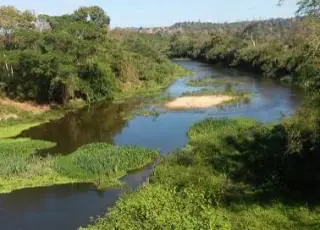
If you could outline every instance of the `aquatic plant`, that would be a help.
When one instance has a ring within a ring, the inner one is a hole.
[[[54,146],[54,143],[44,141],[40,141],[27,139],[0,139],[0,178],[10,178],[18,176],[26,175],[28,172],[28,167],[33,164],[35,158],[31,156],[37,151],[37,150]]]
[[[57,159],[56,166],[56,170],[61,174],[72,178],[91,179],[93,180],[106,178],[114,176],[124,175],[129,171],[141,168],[154,160],[160,154],[154,150],[136,147],[120,147],[102,143],[96,143],[83,146],[69,156],[62,156]]]
[[[215,78],[211,77],[204,77],[206,78],[198,79],[193,79],[189,80],[187,84],[188,86],[199,87],[206,87],[219,86],[223,85],[230,84],[233,86],[237,86],[242,83],[236,80],[224,79]]]

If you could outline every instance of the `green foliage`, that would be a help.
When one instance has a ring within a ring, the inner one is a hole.
[[[302,15],[308,15],[319,16],[320,14],[320,1],[318,0],[299,0],[298,3],[299,8],[297,12],[297,14]]]
[[[52,17],[47,15],[39,15],[35,28],[23,26],[15,22],[21,13],[13,7],[3,8],[4,12],[8,11],[6,19],[13,20],[10,30],[10,36],[0,35],[1,44],[0,49],[3,53],[0,57],[0,89],[13,98],[24,100],[32,100],[42,103],[54,102],[60,104],[68,104],[71,100],[80,99],[89,102],[106,99],[110,100],[120,93],[124,94],[128,91],[140,90],[142,88],[151,90],[156,87],[162,87],[179,74],[175,65],[169,62],[166,56],[169,46],[169,40],[160,36],[151,35],[149,36],[137,33],[114,31],[109,33],[108,28],[110,19],[100,7],[95,6],[80,8],[70,15]],[[45,24],[50,28],[42,29],[41,24]],[[0,22],[6,23],[4,19]]]
[[[253,120],[245,119],[232,120],[228,119],[207,119],[193,126],[188,133],[190,140],[187,147],[162,160],[155,170],[154,175],[150,178],[150,183],[135,193],[130,193],[122,197],[114,208],[110,209],[105,217],[98,219],[95,225],[87,227],[90,229],[252,229],[319,229],[318,215],[320,210],[317,203],[311,209],[305,203],[310,198],[316,196],[316,192],[305,196],[304,195],[302,205],[295,195],[297,191],[303,191],[305,186],[300,179],[313,179],[313,188],[317,187],[317,175],[311,175],[314,171],[307,168],[314,159],[310,156],[310,150],[303,148],[294,148],[295,137],[289,138],[295,133],[302,133],[299,127],[293,131],[289,124],[296,124],[295,120],[286,120],[282,124],[273,126],[261,124]],[[317,116],[313,116],[309,122],[310,126],[306,132],[314,132],[311,127],[315,128],[313,120]],[[300,161],[300,165],[291,163],[301,158],[301,153],[307,161]],[[300,173],[307,172],[301,178],[295,171]],[[307,139],[299,138],[303,145]],[[283,172],[294,173],[289,180],[290,175]],[[290,187],[289,193],[283,192]],[[296,183],[294,187],[288,182]],[[313,142],[314,147],[318,146]],[[308,152],[301,152],[304,149]]]
[[[46,149],[54,146],[54,143],[19,138],[21,139],[0,139],[0,192],[14,191],[15,189],[39,186],[46,186],[63,183],[84,182],[89,182],[94,183],[100,186],[108,186],[120,183],[116,180],[122,176],[126,175],[130,171],[141,168],[155,160],[159,153],[153,150],[135,147],[117,147],[107,144],[92,144],[82,147],[68,156],[54,156],[40,157],[35,153],[41,149]]]
[[[76,21],[79,21],[92,23],[98,26],[99,27],[105,27],[109,25],[110,24],[110,20],[109,16],[107,16],[103,9],[98,6],[93,6],[89,7],[81,7],[77,10],[74,12],[73,16]]]
[[[121,175],[133,170],[140,168],[153,161],[157,157],[158,153],[153,150],[135,147],[116,147],[108,144],[104,144],[90,144],[82,147],[69,156],[59,158],[56,167],[58,172],[69,177],[82,178],[100,178],[116,175]]]
[[[236,32],[232,32],[224,28],[210,33],[202,29],[197,33],[192,30],[197,30],[196,25],[190,25],[184,33],[172,36],[171,43],[171,55],[174,57],[187,57],[204,61],[211,63],[222,63],[232,67],[238,67],[261,72],[267,77],[277,79],[286,79],[290,75],[290,82],[300,85],[307,88],[311,92],[319,91],[318,79],[320,74],[319,65],[319,30],[319,17],[306,17],[302,19],[295,19],[294,21],[285,23],[277,21],[269,24],[263,21],[249,23],[227,24],[227,27],[235,28]],[[275,29],[278,27],[287,28],[283,31]],[[276,30],[279,33],[272,35]],[[212,24],[213,27],[218,25]],[[288,23],[292,26],[287,25]]]
[[[33,27],[32,23],[35,19],[35,16],[29,11],[23,11],[23,12],[18,10],[14,7],[10,6],[1,6],[0,9],[0,13],[1,17],[0,22],[0,28],[4,31],[6,35],[8,34],[10,30],[18,28],[31,28]]]
[[[89,227],[89,229],[140,229],[220,229],[224,230],[231,229],[231,227],[226,216],[223,212],[216,212],[204,204],[205,200],[202,194],[191,189],[186,189],[182,192],[178,194],[174,191],[166,188],[160,185],[154,185],[141,189],[138,194],[133,194],[126,197],[118,203],[117,208],[113,209],[105,219],[98,220],[97,225]]]
[[[27,139],[19,139],[15,140],[7,139],[0,139],[0,178],[8,178],[16,176],[21,176],[27,172],[28,166],[34,162],[35,158],[32,157],[32,154],[36,153],[36,151],[40,149],[52,147],[55,144],[49,143],[51,142],[38,141]]]

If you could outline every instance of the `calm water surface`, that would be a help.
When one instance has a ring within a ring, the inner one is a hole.
[[[218,67],[214,67],[197,62],[184,60],[180,60],[175,62],[193,71],[192,75],[179,79],[168,88],[164,94],[174,97],[180,96],[185,92],[202,90],[200,87],[191,87],[186,84],[191,79],[200,79],[208,76],[224,80],[231,80],[237,82],[234,89],[252,92],[252,100],[247,104],[240,104],[218,108],[213,108],[201,110],[177,111],[167,111],[159,106],[154,108],[160,113],[156,116],[151,117],[137,116],[129,121],[125,117],[132,113],[145,102],[138,100],[132,100],[117,104],[100,104],[68,114],[62,119],[35,127],[23,132],[19,137],[27,137],[54,142],[58,144],[53,148],[44,150],[40,152],[54,154],[58,153],[69,154],[81,146],[93,142],[105,142],[120,145],[136,145],[158,149],[164,156],[187,143],[186,133],[190,126],[208,117],[251,117],[263,122],[269,122],[278,121],[282,116],[294,113],[299,106],[302,98],[301,93],[293,89],[253,75],[235,70]],[[1,228],[9,230],[14,229],[75,229],[80,225],[84,226],[90,223],[90,217],[102,216],[106,211],[107,207],[111,207],[122,193],[123,189],[117,188],[104,191],[98,191],[90,185],[72,185],[56,186],[45,188],[27,189],[0,196],[0,218]],[[143,170],[132,174],[122,179],[130,188],[135,189],[145,182],[152,171],[152,167],[150,166]],[[225,85],[216,86],[216,90],[224,90]]]

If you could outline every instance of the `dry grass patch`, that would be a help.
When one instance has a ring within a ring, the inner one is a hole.
[[[20,109],[24,111],[33,112],[39,112],[39,113],[48,111],[50,110],[50,106],[48,105],[39,105],[29,102],[19,102],[11,100],[7,98],[1,98],[0,101],[0,105],[12,106],[13,107]]]

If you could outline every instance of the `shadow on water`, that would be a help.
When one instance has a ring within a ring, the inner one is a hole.
[[[82,109],[79,111],[69,113],[59,120],[54,121],[32,128],[21,133],[18,137],[26,137],[54,142],[57,145],[52,148],[41,150],[41,153],[46,154],[50,153],[68,154],[74,151],[79,147],[86,144],[94,142],[99,142],[114,143],[114,138],[127,124],[125,117],[127,115],[134,110],[138,103],[137,101],[131,101],[126,103],[118,104],[103,103]]]
[[[123,188],[110,188],[103,191],[99,191],[92,184],[81,184],[63,185],[41,188],[24,189],[0,196],[0,217],[1,229],[10,230],[32,230],[36,229],[57,230],[69,230],[76,229],[80,226],[86,226],[91,223],[96,218],[105,214],[108,208],[112,207],[121,195],[129,189],[135,190],[148,181],[149,176],[153,173],[153,165],[150,165],[143,169],[132,173],[120,180],[127,185]]]

